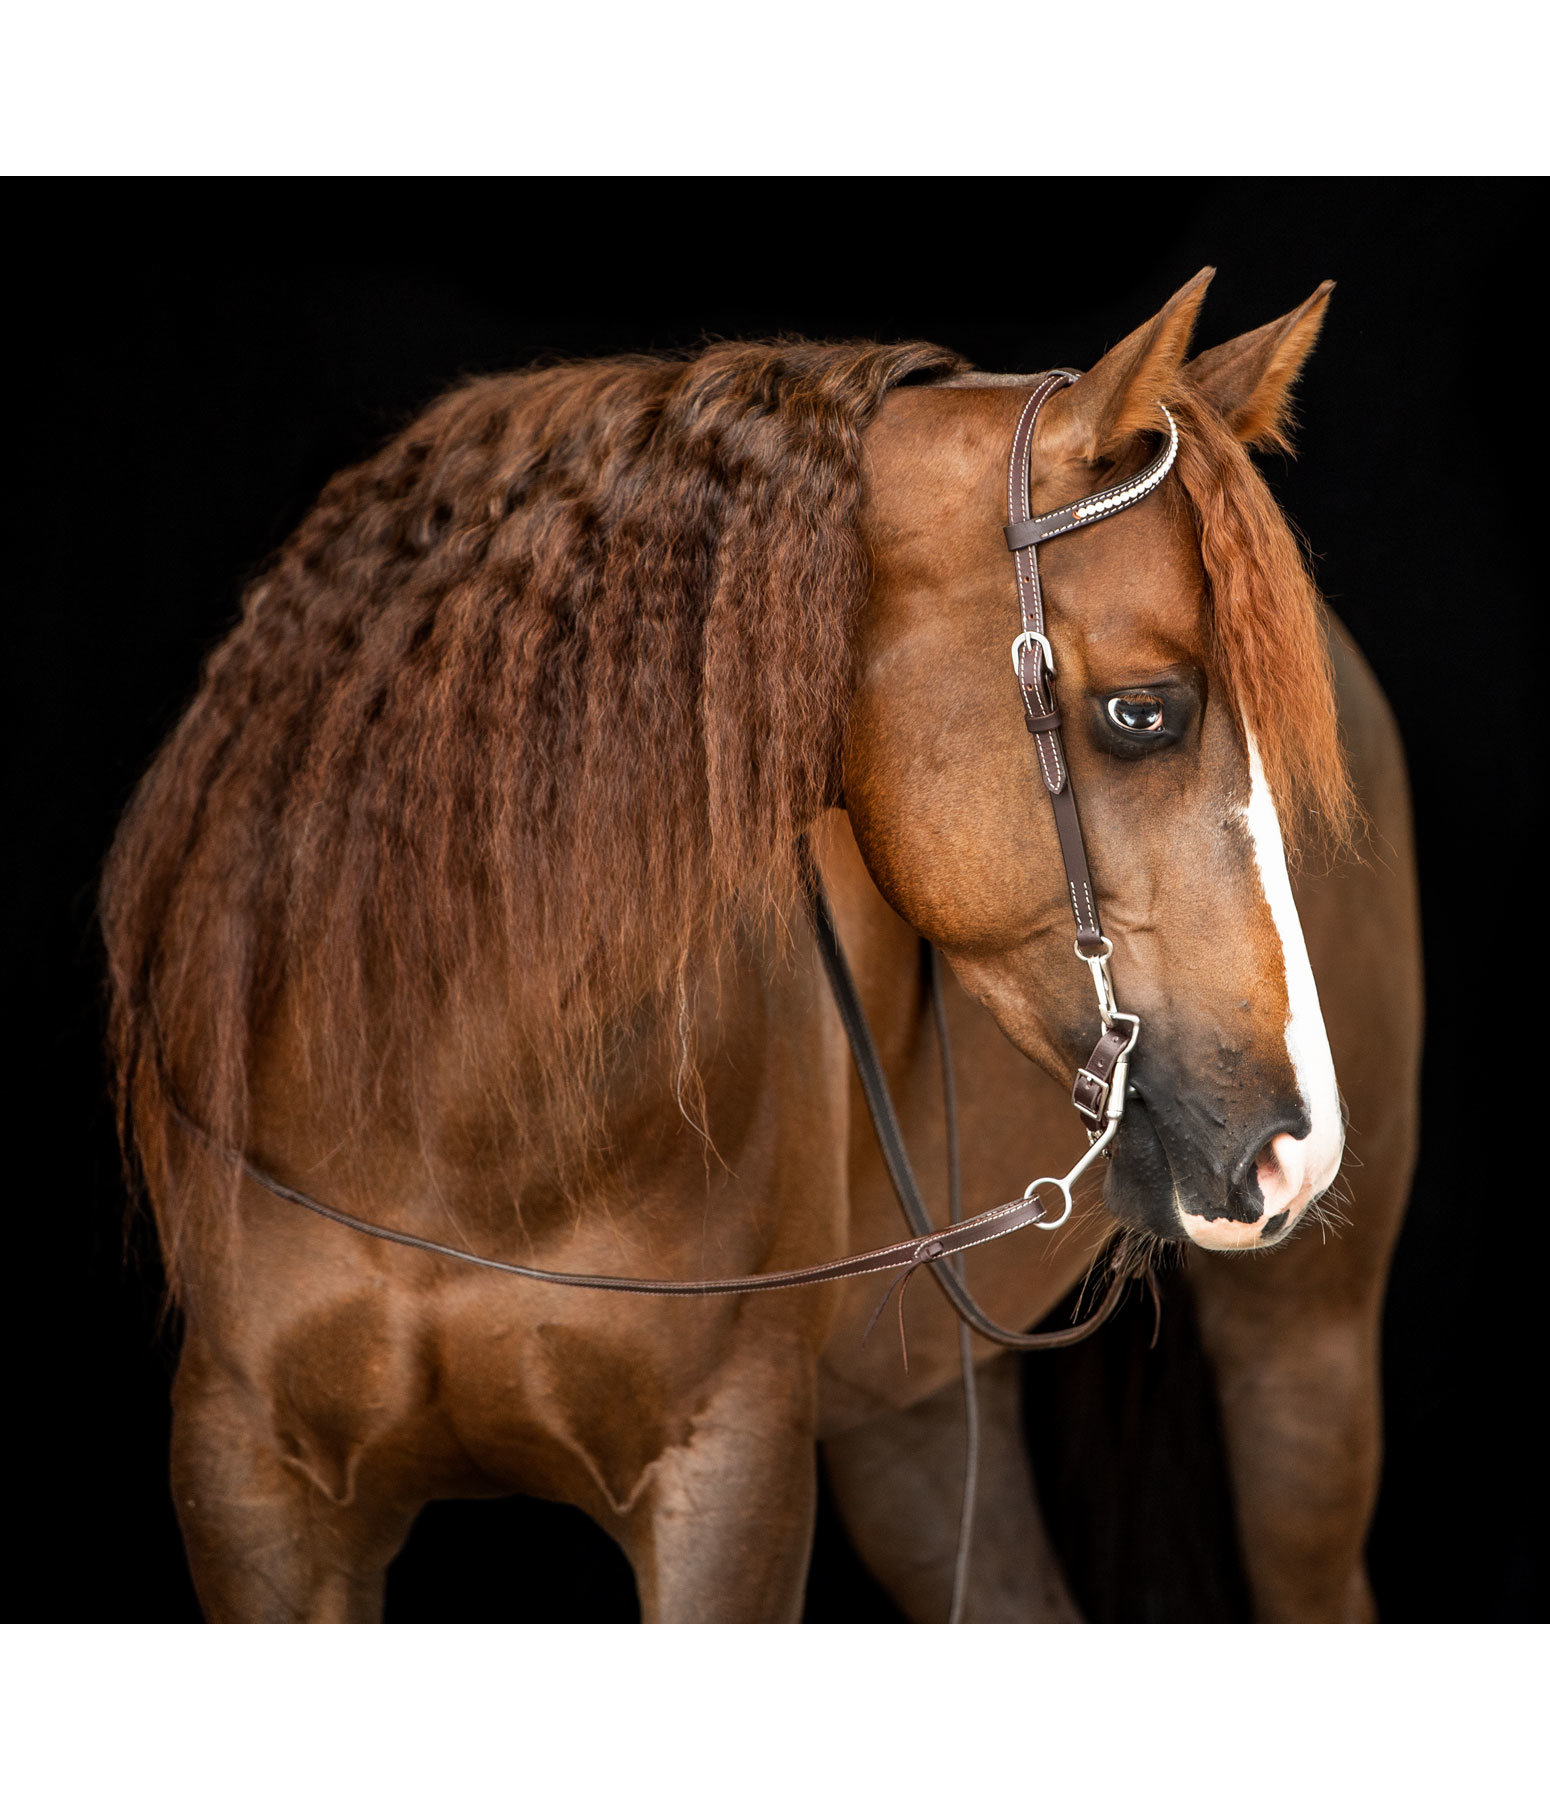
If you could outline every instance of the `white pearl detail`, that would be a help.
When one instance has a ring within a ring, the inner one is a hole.
[[[1169,443],[1167,450],[1155,470],[1133,479],[1123,486],[1088,498],[1071,508],[1073,524],[1083,524],[1134,504],[1155,489],[1171,470],[1176,459],[1179,441],[1176,423],[1166,407],[1159,404],[1168,425]]]

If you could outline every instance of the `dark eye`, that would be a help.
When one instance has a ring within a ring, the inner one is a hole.
[[[1165,727],[1165,711],[1163,702],[1153,694],[1138,692],[1116,695],[1107,701],[1107,713],[1112,722],[1128,733],[1145,734],[1160,733]]]

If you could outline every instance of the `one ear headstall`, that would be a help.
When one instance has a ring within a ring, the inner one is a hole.
[[[1104,1033],[1073,1083],[1072,1102],[1096,1146],[1110,1142],[1123,1111],[1129,1059],[1140,1031],[1139,1017],[1116,1009],[1109,966],[1113,945],[1103,932],[1061,733],[1061,716],[1054,696],[1055,660],[1047,631],[1037,557],[1037,544],[1123,511],[1147,496],[1166,478],[1178,455],[1178,431],[1172,416],[1160,405],[1169,442],[1139,474],[1048,513],[1031,514],[1031,447],[1040,411],[1050,397],[1079,378],[1071,370],[1056,370],[1042,379],[1017,422],[1009,463],[1007,545],[1013,553],[1022,629],[1012,643],[1012,661],[1020,684],[1027,728],[1034,735],[1041,774],[1052,806],[1076,929],[1076,955],[1090,966]]]

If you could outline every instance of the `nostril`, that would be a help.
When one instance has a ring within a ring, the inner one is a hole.
[[[1306,1149],[1303,1141],[1282,1132],[1272,1137],[1259,1152],[1255,1165],[1256,1178],[1267,1215],[1279,1212],[1292,1204],[1302,1192],[1306,1176]]]

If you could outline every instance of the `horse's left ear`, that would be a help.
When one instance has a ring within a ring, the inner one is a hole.
[[[1290,391],[1319,334],[1334,282],[1325,280],[1304,303],[1281,318],[1205,352],[1187,364],[1185,372],[1210,399],[1239,440],[1247,444],[1289,450]]]

